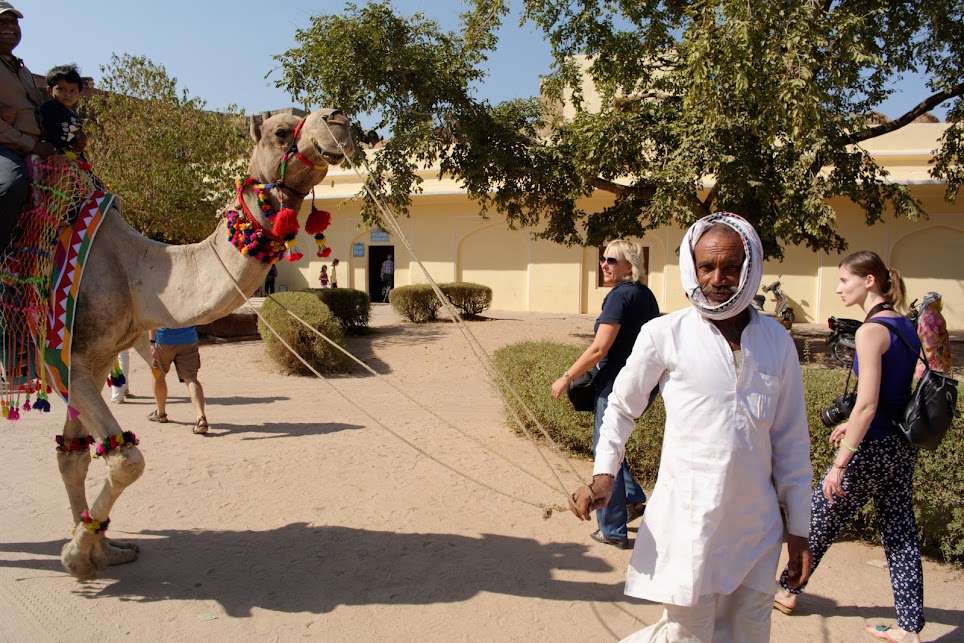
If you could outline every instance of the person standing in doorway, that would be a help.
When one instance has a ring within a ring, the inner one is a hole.
[[[319,275],[319,285],[321,289],[326,289],[330,286],[330,282],[327,265],[322,265]]]
[[[332,262],[330,273],[330,288],[334,289],[338,288],[337,273],[337,268],[339,264],[339,261],[336,257]]]
[[[275,293],[275,284],[278,273],[278,270],[276,264],[272,264],[266,276],[264,284],[264,292],[265,296],[270,295]]]
[[[388,303],[390,291],[394,288],[394,267],[393,255],[389,254],[386,259],[382,264],[380,271],[380,275],[383,288],[383,301]]]

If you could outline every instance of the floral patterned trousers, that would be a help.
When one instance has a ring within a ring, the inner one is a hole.
[[[845,494],[831,505],[822,494],[823,478],[813,491],[809,542],[812,555],[811,573],[815,570],[823,556],[845,526],[870,499],[874,501],[882,543],[887,558],[899,626],[907,631],[920,632],[924,627],[923,606],[923,576],[917,527],[912,504],[912,480],[918,449],[907,444],[901,436],[895,434],[885,438],[863,441],[849,464],[842,485]],[[784,569],[779,584],[790,593],[799,594],[805,586],[793,589],[787,586],[788,570]]]

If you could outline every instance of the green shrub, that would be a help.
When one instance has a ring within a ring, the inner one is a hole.
[[[300,292],[310,292],[326,305],[340,322],[343,330],[349,334],[362,334],[367,332],[371,315],[371,302],[367,292],[346,288],[332,288],[328,289],[309,289]]]
[[[395,312],[412,322],[419,323],[437,320],[438,312],[442,305],[429,284],[417,284],[413,285],[396,287],[391,290],[389,296],[389,302]]]
[[[551,384],[581,354],[585,347],[545,342],[523,342],[500,348],[494,355],[495,362],[513,388],[553,439],[576,453],[591,456],[592,413],[576,413],[566,399],[553,400],[549,391]],[[947,562],[964,565],[964,420],[958,418],[937,452],[920,451],[914,482],[914,505],[924,552]],[[802,367],[811,443],[811,459],[814,471],[814,484],[818,484],[836,452],[829,443],[830,432],[818,418],[843,390],[847,370]],[[666,413],[658,397],[656,402],[637,422],[637,429],[631,437],[626,450],[626,462],[642,486],[653,486],[658,471]],[[846,535],[879,543],[879,537],[873,507],[870,502],[852,523]],[[534,424],[521,414],[529,430],[535,430]],[[964,396],[960,396],[959,409],[964,408]]]
[[[439,288],[446,296],[462,316],[476,316],[480,314],[491,306],[493,293],[491,288],[480,284],[465,282],[440,283]]]
[[[343,354],[286,312],[286,308],[339,345],[344,347],[344,337],[341,324],[326,305],[311,293],[302,291],[276,293],[270,298],[266,299],[261,308],[261,314],[288,344],[315,369],[322,373],[344,372],[348,370],[349,361]],[[307,375],[312,372],[286,348],[266,326],[264,320],[259,320],[258,329],[264,343],[267,354],[282,369],[292,374]]]

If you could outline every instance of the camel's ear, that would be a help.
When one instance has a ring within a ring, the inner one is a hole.
[[[249,117],[249,137],[256,143],[260,142],[261,136],[261,126],[262,122],[259,116],[253,115]]]
[[[249,134],[253,141],[256,143],[260,142],[262,134],[262,129],[263,122],[269,118],[271,114],[268,112],[263,112],[257,116],[252,115],[250,118],[250,123]]]

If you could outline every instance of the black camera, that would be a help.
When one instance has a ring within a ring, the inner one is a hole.
[[[821,412],[820,418],[826,427],[831,428],[841,424],[849,418],[852,412],[856,402],[856,392],[848,392],[838,396],[828,408]]]

